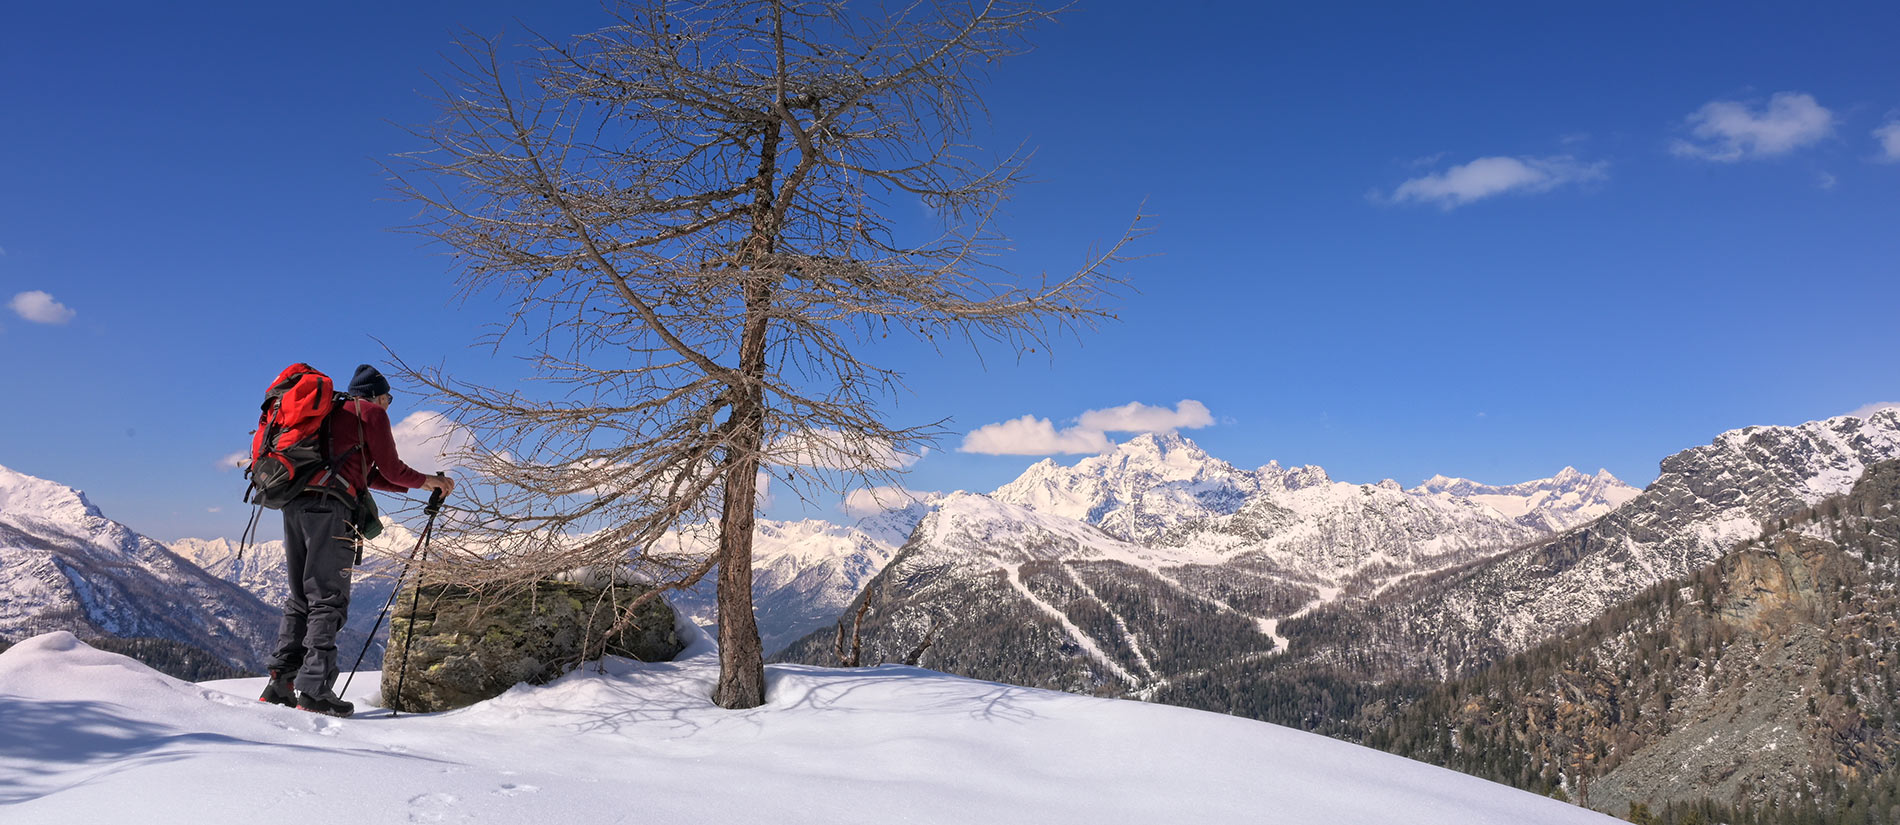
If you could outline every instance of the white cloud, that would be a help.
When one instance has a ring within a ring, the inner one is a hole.
[[[1765,109],[1756,109],[1737,101],[1716,101],[1708,103],[1687,117],[1686,122],[1696,140],[1676,140],[1670,148],[1677,155],[1723,162],[1780,155],[1817,142],[1832,134],[1835,120],[1833,114],[1805,93],[1781,92],[1772,96]]]
[[[454,456],[472,444],[470,434],[440,413],[431,411],[418,411],[411,414],[391,427],[399,458],[404,463],[421,472],[432,473],[455,466]]]
[[[1882,153],[1879,159],[1885,162],[1900,162],[1900,119],[1895,119],[1875,129],[1872,134],[1880,141]]]
[[[222,512],[222,507],[216,506],[211,506],[206,508],[206,512],[214,514]]]
[[[1896,409],[1900,409],[1900,402],[1878,402],[1861,407],[1848,413],[1846,415],[1862,418],[1866,418],[1874,414],[1883,410]]]
[[[65,324],[77,315],[74,311],[55,300],[51,295],[43,291],[34,290],[18,293],[10,300],[9,307],[24,320],[47,324]]]
[[[1111,445],[1103,432],[1070,428],[1058,432],[1051,421],[1024,414],[1021,418],[986,425],[965,435],[960,451],[992,455],[1025,455],[1092,454],[1106,451]]]
[[[850,517],[859,518],[907,506],[915,502],[933,499],[940,494],[914,491],[898,486],[881,486],[868,489],[851,490],[838,507]]]
[[[774,440],[765,451],[768,462],[775,465],[837,470],[866,466],[887,470],[907,468],[918,462],[924,456],[902,453],[886,440],[829,429],[817,429],[786,435]]]
[[[472,444],[469,433],[456,425],[441,413],[430,411],[418,411],[407,416],[391,428],[398,455],[404,463],[421,472],[432,473],[456,466],[454,455]],[[218,460],[217,467],[222,470],[239,469],[249,462],[250,454],[248,450],[230,453]]]
[[[1174,410],[1132,402],[1122,406],[1084,412],[1078,419],[1078,428],[1110,432],[1170,432],[1180,429],[1196,429],[1212,425],[1214,420],[1208,408],[1200,402],[1191,399],[1181,401]]]
[[[1838,181],[1837,176],[1825,171],[1819,171],[1817,175],[1816,185],[1823,190],[1830,190],[1835,187]]]
[[[1109,408],[1085,411],[1074,426],[1058,430],[1050,420],[1031,415],[983,426],[965,435],[959,451],[992,455],[1029,455],[1094,454],[1107,451],[1112,445],[1106,432],[1172,432],[1179,429],[1207,427],[1215,423],[1212,414],[1201,401],[1182,400],[1173,410],[1136,403]]]
[[[1485,198],[1513,192],[1526,193],[1545,192],[1563,185],[1603,179],[1608,166],[1607,162],[1583,163],[1567,155],[1545,157],[1485,157],[1439,172],[1408,180],[1399,185],[1386,200],[1392,203],[1434,203],[1447,210]]]

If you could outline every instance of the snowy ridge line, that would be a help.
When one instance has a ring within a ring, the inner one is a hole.
[[[1139,686],[1140,681],[1109,657],[1092,638],[1071,622],[1064,614],[1035,595],[1020,579],[1020,562],[1005,566],[1006,577],[1010,585],[1034,606],[1056,621],[1077,644],[1095,660],[1131,686]]]
[[[1067,563],[1062,563],[1060,567],[1068,579],[1090,598],[1095,600],[1110,616],[1125,642],[1128,644],[1137,663],[1151,681],[1158,678],[1158,674],[1145,655],[1137,638],[1128,628],[1123,618],[1117,613],[1101,598],[1097,592],[1070,569]]]

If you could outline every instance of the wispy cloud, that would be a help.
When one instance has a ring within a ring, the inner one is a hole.
[[[1900,162],[1900,118],[1890,121],[1875,129],[1872,133],[1880,143],[1881,151],[1879,159],[1884,162]]]
[[[1078,428],[1109,432],[1171,432],[1181,429],[1196,429],[1211,426],[1215,422],[1208,408],[1199,401],[1188,399],[1180,402],[1173,408],[1151,406],[1135,402],[1120,406],[1084,412],[1078,419]]]
[[[22,318],[29,321],[46,324],[65,324],[75,317],[76,312],[55,300],[50,294],[43,291],[34,290],[17,293],[9,303],[9,307]]]
[[[244,450],[231,453],[219,459],[214,466],[223,471],[227,471],[241,468],[249,462],[250,454],[248,450]]]
[[[1835,117],[1807,93],[1781,92],[1772,96],[1764,109],[1738,101],[1714,101],[1704,105],[1685,119],[1695,140],[1677,139],[1670,147],[1676,155],[1722,162],[1731,162],[1782,155],[1824,139],[1833,133]]]
[[[867,467],[886,470],[904,469],[923,459],[923,454],[914,455],[901,452],[887,440],[830,429],[812,429],[776,438],[765,450],[768,463],[783,466],[837,470]]]
[[[1836,186],[1838,182],[1838,178],[1834,175],[1825,171],[1820,171],[1817,173],[1816,186],[1824,190],[1830,190]]]
[[[1880,411],[1894,409],[1900,409],[1900,402],[1877,402],[1862,407],[1848,413],[1846,415],[1862,418],[1866,418]]]
[[[1105,452],[1113,445],[1106,435],[1110,432],[1167,432],[1211,426],[1215,421],[1207,406],[1189,398],[1180,402],[1172,409],[1136,403],[1084,412],[1077,418],[1074,426],[1058,429],[1051,420],[1030,415],[986,425],[966,434],[959,450],[963,452],[996,455],[1034,455],[1091,454]]]
[[[839,509],[850,517],[858,518],[906,506],[919,501],[928,501],[940,497],[940,493],[915,491],[897,486],[880,486],[867,489],[858,489],[850,491],[839,505]]]
[[[1599,180],[1607,177],[1608,162],[1583,163],[1568,154],[1545,157],[1519,157],[1497,156],[1479,158],[1468,163],[1402,182],[1388,197],[1375,195],[1374,199],[1397,204],[1410,203],[1435,204],[1447,210],[1486,198],[1509,193],[1533,193],[1546,192],[1564,185]]]

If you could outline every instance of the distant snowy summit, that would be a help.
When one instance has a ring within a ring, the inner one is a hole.
[[[1641,494],[1641,490],[1624,483],[1603,469],[1591,476],[1568,466],[1552,477],[1505,486],[1487,485],[1466,479],[1435,475],[1410,492],[1451,496],[1466,499],[1488,507],[1527,526],[1551,532],[1561,532],[1596,519],[1616,509]]]
[[[1334,578],[1379,557],[1405,565],[1418,558],[1485,546],[1504,547],[1588,523],[1634,498],[1641,492],[1604,472],[1586,476],[1570,467],[1550,478],[1499,487],[1439,476],[1409,491],[1389,480],[1373,484],[1337,483],[1319,466],[1282,467],[1276,462],[1247,471],[1215,458],[1179,434],[1148,434],[1066,467],[1045,459],[989,495],[995,500],[1093,525],[1123,541],[1155,545],[1199,545],[1263,551],[1292,566],[1310,568],[1322,578]]]
[[[242,589],[215,577],[156,542],[108,518],[77,489],[0,466],[0,636],[15,640],[60,629],[84,637],[150,637],[185,643],[203,649],[233,666],[254,667],[268,635],[274,635],[277,614]]]
[[[0,520],[18,523],[32,522],[62,531],[77,529],[89,530],[105,519],[103,513],[87,499],[82,491],[56,482],[24,474],[0,465]]]

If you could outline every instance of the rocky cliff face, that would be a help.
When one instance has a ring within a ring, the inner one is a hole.
[[[1769,521],[1768,530],[1688,576],[1661,582],[1633,600],[1614,606],[1573,637],[1542,645],[1470,677],[1439,687],[1397,712],[1377,704],[1367,711],[1368,743],[1530,787],[1559,785],[1584,804],[1621,815],[1635,802],[1656,810],[1707,799],[1726,808],[1794,811],[1819,799],[1839,810],[1859,806],[1867,821],[1900,821],[1900,810],[1868,810],[1878,803],[1872,784],[1893,778],[1900,747],[1900,527],[1900,460],[1871,464],[1850,493]]]
[[[1355,649],[1372,652],[1374,675],[1452,676],[1531,646],[1559,630],[1584,623],[1660,581],[1684,576],[1726,554],[1736,543],[1758,534],[1761,523],[1846,492],[1868,465],[1900,456],[1900,411],[1888,410],[1867,418],[1841,417],[1794,427],[1753,427],[1722,434],[1711,444],[1686,450],[1662,461],[1660,477],[1640,495],[1592,523],[1495,558],[1396,586],[1362,610],[1350,605],[1331,606],[1311,617],[1312,656],[1321,661],[1340,661],[1334,644],[1317,636],[1352,637]],[[1303,628],[1291,623],[1285,632],[1297,639]]]

